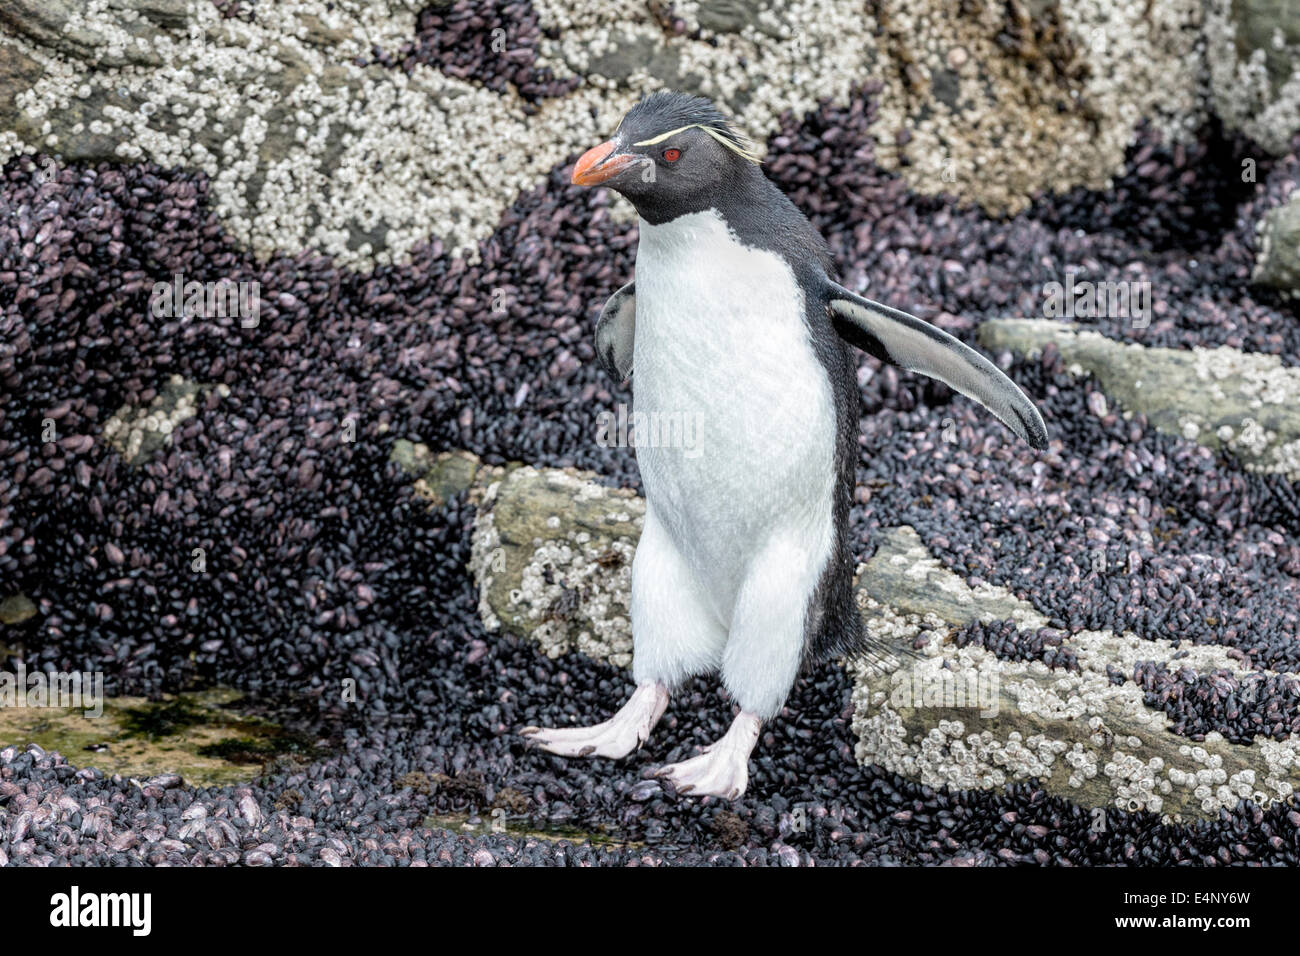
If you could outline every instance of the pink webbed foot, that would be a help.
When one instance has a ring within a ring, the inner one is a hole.
[[[669,782],[677,793],[695,796],[716,796],[734,800],[745,793],[748,781],[748,759],[758,739],[761,722],[757,716],[742,711],[735,719],[726,734],[695,757],[660,768],[654,775]]]
[[[564,757],[580,757],[595,756],[619,759],[640,747],[662,715],[668,703],[668,691],[664,685],[654,682],[639,684],[629,700],[614,716],[599,724],[587,727],[555,728],[526,727],[521,732],[530,742],[547,751]]]

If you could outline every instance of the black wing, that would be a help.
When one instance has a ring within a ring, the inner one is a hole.
[[[621,288],[607,301],[598,319],[595,336],[596,353],[603,369],[620,383],[632,375],[635,322],[635,296],[634,281]]]
[[[1047,432],[1041,416],[1035,406],[1013,382],[985,357],[947,333],[915,317],[859,296],[832,282],[829,286],[828,307],[833,326],[844,340],[886,362],[939,380],[986,407],[1008,427],[1036,449],[1047,448]]]

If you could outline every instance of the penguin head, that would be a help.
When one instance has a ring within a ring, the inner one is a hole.
[[[751,146],[734,130],[724,115],[705,97],[659,90],[642,99],[628,111],[611,139],[587,151],[576,163],[571,182],[581,186],[606,185],[628,198],[642,215],[657,222],[709,206],[711,197],[759,171],[759,159]]]

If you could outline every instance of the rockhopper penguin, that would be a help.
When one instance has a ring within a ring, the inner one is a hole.
[[[852,592],[854,560],[847,524],[855,481],[859,401],[853,345],[893,365],[936,378],[982,404],[1035,449],[1046,448],[1046,428],[1034,405],[991,362],[955,338],[915,317],[856,295],[835,283],[828,247],[809,221],[763,173],[753,152],[708,99],[660,91],[641,100],[624,117],[612,139],[584,153],[572,171],[573,184],[610,187],[629,199],[640,216],[635,278],[611,297],[597,320],[596,351],[603,366],[619,382],[631,376],[635,412],[692,417],[699,428],[694,448],[636,447],[648,507],[631,574],[634,694],[613,717],[592,727],[523,730],[536,745],[559,755],[623,757],[645,741],[667,706],[670,690],[692,675],[718,672],[739,712],[727,733],[698,756],[660,769],[677,792],[737,798],[748,785],[748,761],[763,722],[777,717],[802,665],[860,650],[864,632]]]

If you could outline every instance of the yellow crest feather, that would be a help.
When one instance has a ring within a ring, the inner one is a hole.
[[[722,145],[748,161],[758,165],[762,163],[754,148],[737,136],[736,142],[717,130],[705,124],[689,124],[645,140],[634,143],[633,146],[645,146],[654,145],[688,129],[698,128],[704,131]]]

